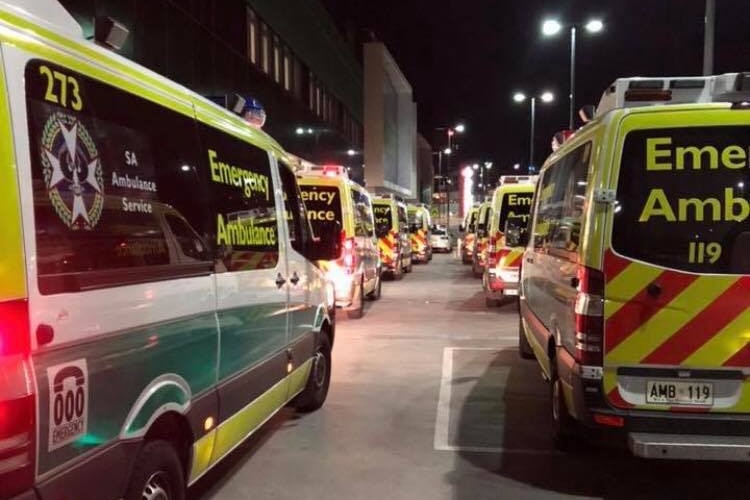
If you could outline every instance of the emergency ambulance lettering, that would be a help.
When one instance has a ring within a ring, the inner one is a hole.
[[[519,196],[515,194],[510,194],[508,197],[508,204],[511,206],[516,206],[520,205],[525,206],[531,206],[531,197],[527,196]]]
[[[724,193],[722,211],[722,201],[717,198],[700,199],[696,198],[678,198],[675,211],[663,189],[654,188],[650,192],[648,198],[639,218],[639,222],[647,222],[653,217],[663,217],[666,222],[688,222],[692,221],[701,222],[708,220],[716,222],[742,222],[750,217],[750,202],[743,197],[735,197],[733,188],[725,188]]]
[[[255,225],[255,221],[251,218],[243,221],[231,221],[225,222],[224,218],[221,214],[217,214],[217,244],[229,246],[276,246],[276,234],[275,227],[259,227]]]
[[[736,145],[729,145],[720,150],[716,147],[711,145],[701,146],[685,146],[672,148],[672,139],[668,137],[660,137],[656,138],[647,138],[646,143],[646,171],[660,171],[685,170],[686,160],[690,159],[689,165],[692,165],[692,170],[700,170],[707,166],[711,171],[722,167],[729,169],[740,169],[749,167],[748,160],[750,154],[747,147],[743,147]]]
[[[254,193],[265,195],[267,202],[270,198],[269,180],[268,176],[260,174],[238,167],[223,162],[218,160],[216,151],[209,149],[208,156],[212,181],[218,183],[229,185],[242,189],[243,193],[246,198],[252,198]]]

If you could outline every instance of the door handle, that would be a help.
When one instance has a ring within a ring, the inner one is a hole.
[[[278,288],[280,288],[286,283],[286,279],[280,274],[282,273],[278,273],[276,278],[275,282]]]
[[[296,285],[299,283],[300,279],[296,271],[295,271],[289,281],[294,285]]]

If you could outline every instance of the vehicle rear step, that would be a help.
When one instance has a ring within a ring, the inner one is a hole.
[[[669,459],[714,460],[750,461],[750,437],[679,434],[678,434],[629,433],[629,447],[634,455],[646,458]]]

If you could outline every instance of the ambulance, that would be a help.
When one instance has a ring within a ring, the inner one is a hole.
[[[378,239],[378,247],[379,255],[383,268],[393,279],[398,280],[402,279],[404,274],[412,271],[412,255],[411,238],[409,230],[407,206],[397,197],[389,194],[373,197],[373,204],[376,235]]]
[[[702,460],[750,460],[750,100],[750,72],[705,77],[620,78],[605,90],[593,118],[548,158],[540,172],[531,215],[530,238],[523,254],[520,283],[520,352],[523,357],[535,357],[551,386],[550,408],[561,445],[567,445],[595,435],[621,438],[638,457]]]
[[[485,294],[485,301],[487,306],[499,305],[505,297],[517,297],[519,272],[523,247],[512,247],[508,245],[505,236],[505,230],[508,220],[515,221],[525,226],[528,220],[537,176],[501,176],[499,183],[492,196],[491,203],[491,213],[487,229],[489,239],[485,252],[484,259],[486,263],[483,274],[483,287]]]
[[[463,233],[463,237],[459,249],[461,259],[463,264],[472,264],[476,236],[475,227],[479,207],[476,206],[469,209],[459,229]]]
[[[475,236],[472,260],[472,273],[475,278],[481,278],[486,264],[486,251],[489,241],[488,225],[492,214],[492,204],[489,200],[480,204],[477,214],[475,226]]]
[[[418,263],[426,263],[432,260],[431,229],[432,225],[429,210],[422,204],[418,205],[407,205],[407,214],[409,225],[410,240],[411,244],[412,260]]]
[[[275,140],[238,115],[88,39],[68,12],[53,0],[5,0],[0,3],[0,219],[3,235],[0,256],[0,499],[182,500],[188,487],[211,470],[286,404],[306,413],[322,406],[328,392],[335,327],[332,287],[315,262],[332,256],[313,236],[288,155]],[[97,42],[106,43],[111,33],[97,29]]]
[[[365,188],[350,180],[345,167],[333,165],[320,166],[303,163],[304,167],[297,171],[298,180],[310,223],[316,237],[336,254],[338,258],[318,263],[335,286],[336,305],[345,311],[349,318],[359,318],[363,316],[365,299],[376,300],[380,298],[382,286],[381,281],[381,266],[377,247],[372,202]]]

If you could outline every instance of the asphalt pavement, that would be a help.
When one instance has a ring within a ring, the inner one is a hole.
[[[480,282],[453,255],[436,255],[432,263],[417,266],[401,281],[384,282],[382,299],[368,304],[364,317],[358,320],[339,319],[333,355],[332,385],[326,405],[316,413],[300,416],[285,408],[191,489],[189,500],[341,499],[354,500],[449,499],[458,500],[580,498],[634,499],[745,498],[749,465],[728,463],[649,461],[634,458],[624,450],[588,446],[568,455],[555,450],[548,404],[548,388],[535,361],[520,360],[517,349],[518,329],[517,303],[511,302],[489,310],[485,305]]]

